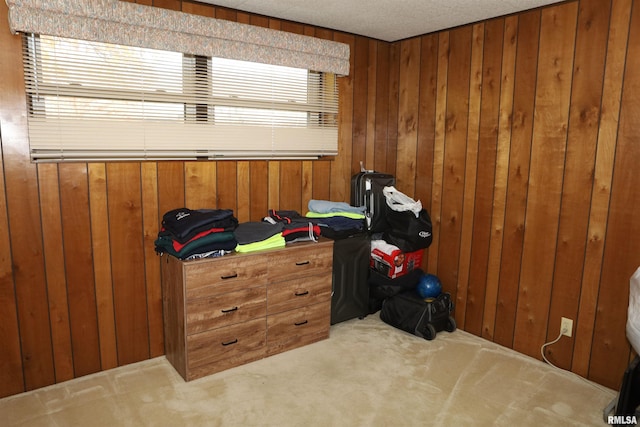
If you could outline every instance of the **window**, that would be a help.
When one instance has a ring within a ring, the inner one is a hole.
[[[338,99],[335,75],[296,68],[133,47],[40,35],[26,34],[24,38],[24,58],[31,153],[33,161],[67,161],[157,159],[191,159],[312,158],[337,154],[337,121]]]

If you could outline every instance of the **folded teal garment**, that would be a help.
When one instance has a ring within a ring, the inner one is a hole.
[[[321,213],[349,212],[361,214],[365,213],[366,208],[363,206],[355,207],[357,206],[352,206],[345,202],[336,202],[324,200],[319,200],[311,199],[308,203],[308,210],[312,212]]]
[[[364,219],[366,215],[352,212],[341,212],[321,213],[309,211],[306,215],[306,217],[311,218],[324,218],[340,216],[355,219]]]
[[[240,245],[237,245],[235,249],[236,252],[244,253],[262,250],[274,248],[283,247],[287,244],[281,232],[277,234],[264,240],[252,243]]]

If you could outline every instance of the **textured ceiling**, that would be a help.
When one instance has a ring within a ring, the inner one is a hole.
[[[200,2],[302,23],[351,33],[390,42],[441,30],[559,2],[564,0],[200,0]]]

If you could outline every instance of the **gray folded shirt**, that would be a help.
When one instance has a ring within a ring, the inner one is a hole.
[[[265,240],[283,231],[284,227],[283,223],[278,223],[274,224],[266,222],[246,222],[238,224],[238,227],[233,231],[237,242],[241,245],[253,243]]]

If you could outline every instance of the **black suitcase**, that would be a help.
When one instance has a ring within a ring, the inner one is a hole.
[[[331,316],[331,324],[337,323],[358,317],[362,318],[369,314],[369,288],[368,283],[370,248],[370,238],[365,232],[348,238],[334,241],[333,258]]]
[[[449,293],[444,292],[435,298],[422,299],[414,290],[397,294],[384,300],[380,314],[381,320],[394,327],[427,340],[433,340],[438,332],[444,330],[451,332],[455,331],[456,327],[455,319],[451,315],[453,304]]]
[[[385,197],[382,191],[385,186],[395,186],[395,177],[389,174],[377,172],[369,170],[364,170],[352,176],[351,181],[351,199],[350,204],[353,206],[365,206],[366,224],[368,230],[372,233],[382,232],[388,228],[386,220],[386,202]]]

